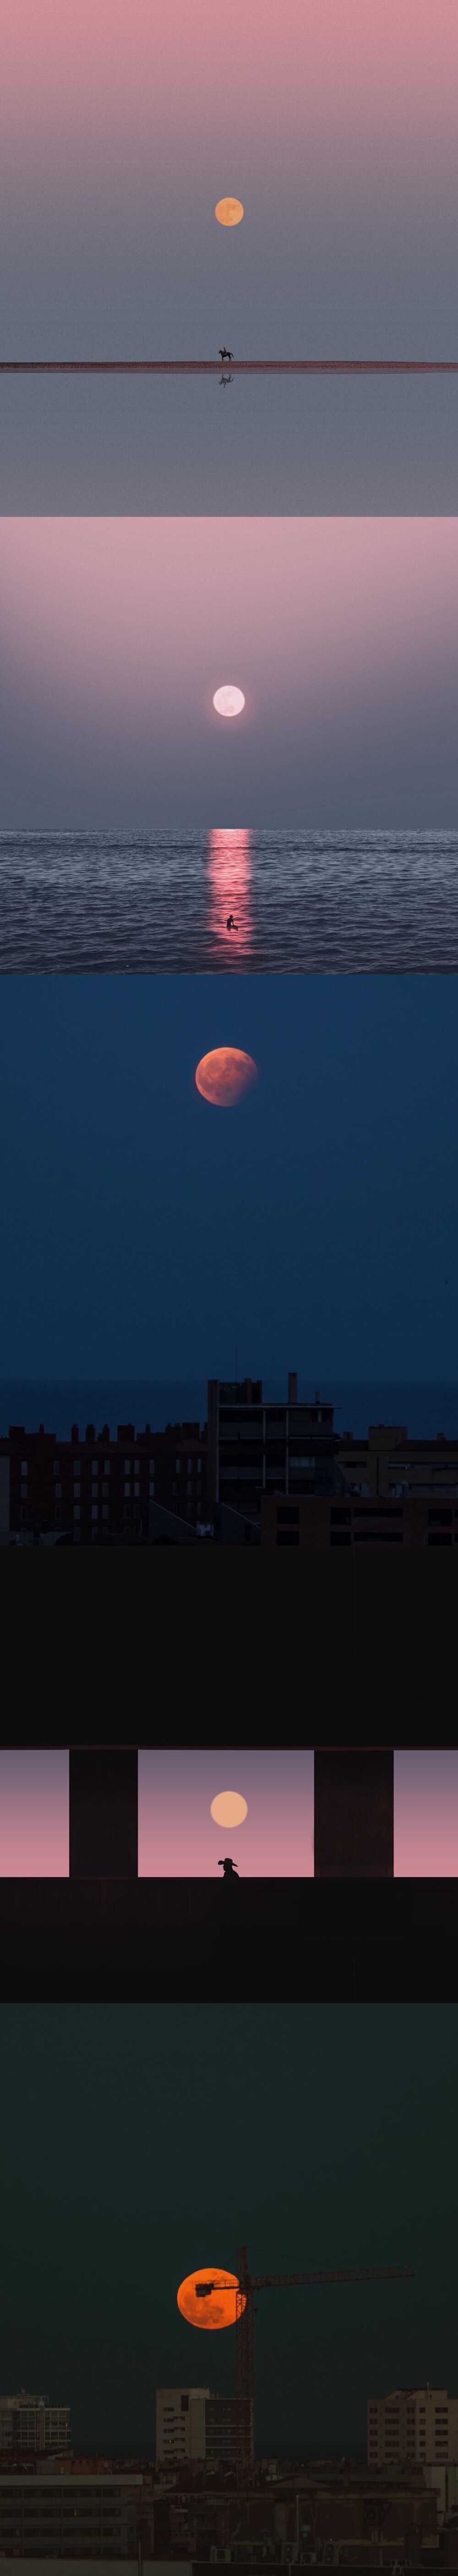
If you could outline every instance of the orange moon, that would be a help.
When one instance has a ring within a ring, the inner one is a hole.
[[[226,227],[232,227],[239,224],[243,218],[244,210],[242,203],[234,197],[223,197],[217,204],[215,208],[215,216],[219,223]]]
[[[177,2295],[177,2301],[180,2311],[187,2321],[197,2328],[216,2330],[236,2325],[236,2293],[238,2286],[237,2276],[220,2267],[203,2267],[200,2271],[194,2272],[181,2283]],[[204,2289],[204,2295],[197,2296],[197,2285]],[[229,2286],[221,2287],[222,2282]],[[247,2301],[243,2298],[244,2308]]]
[[[196,1087],[203,1098],[209,1103],[224,1109],[238,1105],[246,1092],[253,1087],[258,1078],[258,1069],[252,1057],[237,1048],[225,1046],[209,1051],[199,1062],[195,1074]]]

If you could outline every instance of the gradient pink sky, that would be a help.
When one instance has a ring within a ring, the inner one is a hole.
[[[0,199],[2,210],[1,344],[11,354],[51,355],[210,354],[224,334],[237,354],[276,354],[325,353],[378,354],[445,355],[447,337],[454,349],[457,177],[458,10],[453,0],[283,0],[281,9],[256,0],[233,0],[230,9],[207,0],[80,0],[3,0],[0,117]],[[239,195],[246,211],[242,225],[228,237],[214,221],[215,202],[225,192]]]
[[[289,163],[292,143],[308,144],[318,163],[325,143],[335,152],[336,140],[349,164],[356,149],[362,169],[370,162],[374,144],[395,136],[403,161],[438,134],[452,146],[456,132],[454,91],[458,70],[458,30],[455,0],[394,0],[325,0],[313,7],[302,0],[285,0],[281,14],[261,0],[232,0],[231,9],[215,9],[214,0],[167,0],[131,0],[128,13],[122,0],[67,0],[63,11],[60,0],[3,0],[2,87],[4,133],[16,152],[25,136],[44,161],[50,145],[78,156],[95,142],[117,156],[130,145],[143,152],[149,180],[154,151],[170,155],[176,145],[200,159],[203,140],[214,154],[216,133],[221,193],[241,176],[245,204],[248,174],[237,169],[239,133],[251,168],[256,150],[263,161],[266,148]],[[219,142],[223,101],[225,144]],[[179,170],[173,161],[174,184],[179,189]]]
[[[139,1876],[218,1876],[218,1861],[229,1852],[244,1875],[313,1875],[313,1751],[181,1752],[145,1749],[139,1755]],[[69,1856],[67,1751],[22,1751],[0,1751],[0,1876],[68,1876]],[[458,1750],[409,1750],[394,1752],[394,1877],[455,1877],[458,1872]],[[221,1788],[234,1787],[247,1800],[248,1814],[243,1826],[222,1833],[210,1816],[211,1801]]]
[[[69,1756],[66,1750],[9,1751],[1,1749],[0,1754],[0,1877],[69,1877]]]
[[[79,519],[23,518],[0,520],[2,767],[0,828],[208,824],[291,823],[436,824],[455,822],[457,777],[456,682],[458,659],[458,520],[401,518]],[[213,707],[213,693],[229,678],[244,690],[246,707],[232,725],[222,724]]]
[[[313,1751],[171,1751],[145,1750],[139,1754],[139,1876],[219,1876],[218,1861],[229,1853],[241,1874],[251,1876],[313,1876]],[[233,1789],[247,1800],[247,1818],[238,1828],[216,1825],[210,1813],[212,1799],[224,1789]]]

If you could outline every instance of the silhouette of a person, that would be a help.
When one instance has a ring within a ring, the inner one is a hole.
[[[234,354],[226,350],[226,348],[221,348],[219,351],[223,364],[226,359],[231,363]]]
[[[230,1858],[226,1858],[217,1864],[223,1868],[224,1878],[228,1877],[234,1874],[238,1874],[237,1867]]]
[[[228,931],[233,930],[237,931],[238,925],[235,924],[232,913],[228,916],[226,926]]]

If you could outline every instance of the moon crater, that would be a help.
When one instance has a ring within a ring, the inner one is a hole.
[[[219,200],[215,208],[215,216],[219,223],[226,227],[232,227],[238,225],[243,218],[244,210],[242,203],[236,197],[226,196]]]
[[[238,2277],[222,2267],[203,2267],[200,2271],[187,2276],[181,2284],[177,2294],[177,2304],[184,2318],[197,2328],[219,2330],[236,2324],[236,2294],[238,2287]],[[197,2295],[198,2284],[201,2295]],[[244,2296],[243,2307],[247,2303]],[[222,2282],[229,2286],[221,2287]]]
[[[218,715],[227,719],[234,718],[241,713],[245,705],[245,698],[243,692],[233,684],[224,684],[213,695],[213,705]]]

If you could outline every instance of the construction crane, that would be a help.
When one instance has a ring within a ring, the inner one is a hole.
[[[235,2335],[236,2371],[236,2448],[237,2486],[242,2489],[253,2485],[254,2471],[254,2296],[260,2289],[300,2286],[317,2286],[390,2280],[413,2279],[412,2265],[317,2270],[290,2274],[250,2275],[246,2245],[237,2251],[237,2278]],[[210,2296],[214,2288],[233,2290],[234,2282],[219,2276],[217,2282],[196,2283],[196,2298]]]

